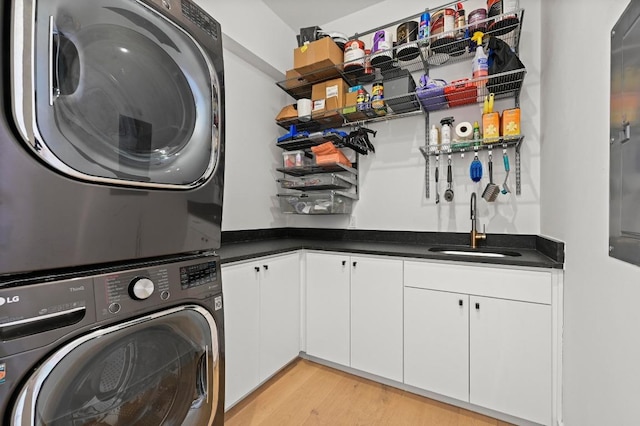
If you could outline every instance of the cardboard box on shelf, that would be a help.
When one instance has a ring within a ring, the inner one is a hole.
[[[486,142],[490,143],[494,142],[494,140],[499,138],[500,118],[498,112],[493,112],[491,113],[486,113],[482,115],[483,138]]]
[[[520,108],[514,108],[512,109],[508,109],[503,111],[501,119],[501,132],[502,136],[516,136],[520,135]]]
[[[340,75],[340,71],[344,60],[344,53],[330,37],[325,37],[321,39],[304,45],[294,49],[294,70],[305,77],[308,81],[316,81],[329,78]]]
[[[312,100],[313,104],[312,111],[312,119],[330,115],[335,115],[339,114],[336,110],[345,106],[345,95],[348,90],[348,85],[342,78],[338,78],[324,82],[314,84],[312,88]]]
[[[302,77],[300,73],[293,69],[286,71],[285,76],[284,89],[291,89],[302,86],[303,86],[309,83]]]
[[[351,91],[351,87],[348,92],[345,96],[344,107],[342,111],[343,115],[350,121],[354,121],[366,119],[367,115],[362,111],[358,111],[357,99],[358,93]]]
[[[276,121],[278,122],[282,121],[286,121],[294,119],[298,117],[297,109],[295,104],[291,104],[293,105],[288,105],[282,108],[278,115],[276,117]]]

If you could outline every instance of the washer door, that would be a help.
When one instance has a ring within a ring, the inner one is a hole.
[[[156,314],[103,330],[99,330],[75,340],[56,352],[39,367],[21,390],[12,414],[12,424],[19,425],[55,426],[106,425],[112,426],[207,425],[212,423],[218,398],[219,376],[217,331],[215,321],[209,312],[198,306],[187,306]]]
[[[218,121],[221,109],[218,80],[211,61],[201,47],[186,31],[153,9],[140,2],[125,0],[78,1],[74,0],[17,0],[13,18],[14,36],[12,53],[14,118],[27,145],[42,159],[57,170],[78,179],[131,186],[190,189],[204,182],[213,173],[218,159],[220,130]]]

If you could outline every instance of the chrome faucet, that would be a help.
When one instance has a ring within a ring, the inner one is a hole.
[[[481,233],[477,232],[476,225],[476,194],[474,191],[471,195],[470,206],[470,216],[472,227],[470,235],[470,242],[471,248],[478,248],[478,240],[486,240],[486,235],[484,225],[483,228],[483,232]]]

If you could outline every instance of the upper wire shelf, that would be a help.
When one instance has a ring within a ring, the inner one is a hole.
[[[412,73],[419,72],[427,73],[430,69],[445,66],[464,61],[470,61],[475,54],[476,44],[470,38],[475,31],[482,31],[487,36],[494,36],[504,40],[516,53],[518,51],[524,14],[524,8],[518,10],[468,24],[456,30],[432,35],[424,40],[414,41],[400,45],[385,51],[378,51],[371,54],[369,58],[389,58],[376,66],[384,78],[386,73],[401,69]],[[349,66],[353,62],[347,62],[321,69],[296,77],[280,81],[276,83],[279,87],[295,99],[306,98],[311,98],[312,85],[317,83],[335,78],[341,78],[351,86],[370,83],[374,77],[370,74],[364,75],[362,68],[354,68]],[[397,52],[399,47],[405,48],[414,47],[412,55],[398,57]]]

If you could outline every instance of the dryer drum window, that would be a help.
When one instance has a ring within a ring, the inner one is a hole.
[[[35,425],[60,426],[108,425],[112,426],[149,425],[195,425],[208,424],[217,390],[213,373],[218,369],[210,367],[217,362],[217,339],[212,338],[212,327],[203,316],[193,311],[186,310],[90,339],[72,349],[62,357],[54,354],[32,378],[36,388],[39,380],[42,384],[35,397]],[[53,363],[57,358],[61,358],[47,374],[47,365]]]
[[[152,8],[131,0],[107,0],[78,2],[74,0],[57,0],[45,1],[24,0],[17,3],[35,3],[35,22],[25,23],[22,35],[26,44],[33,63],[31,69],[23,57],[13,54],[13,67],[16,77],[20,71],[33,75],[33,79],[25,78],[20,89],[27,100],[14,104],[14,114],[23,138],[38,156],[59,171],[83,180],[146,186],[170,186],[192,188],[210,177],[216,165],[220,133],[219,113],[221,109],[217,74],[205,50],[186,30]]]

